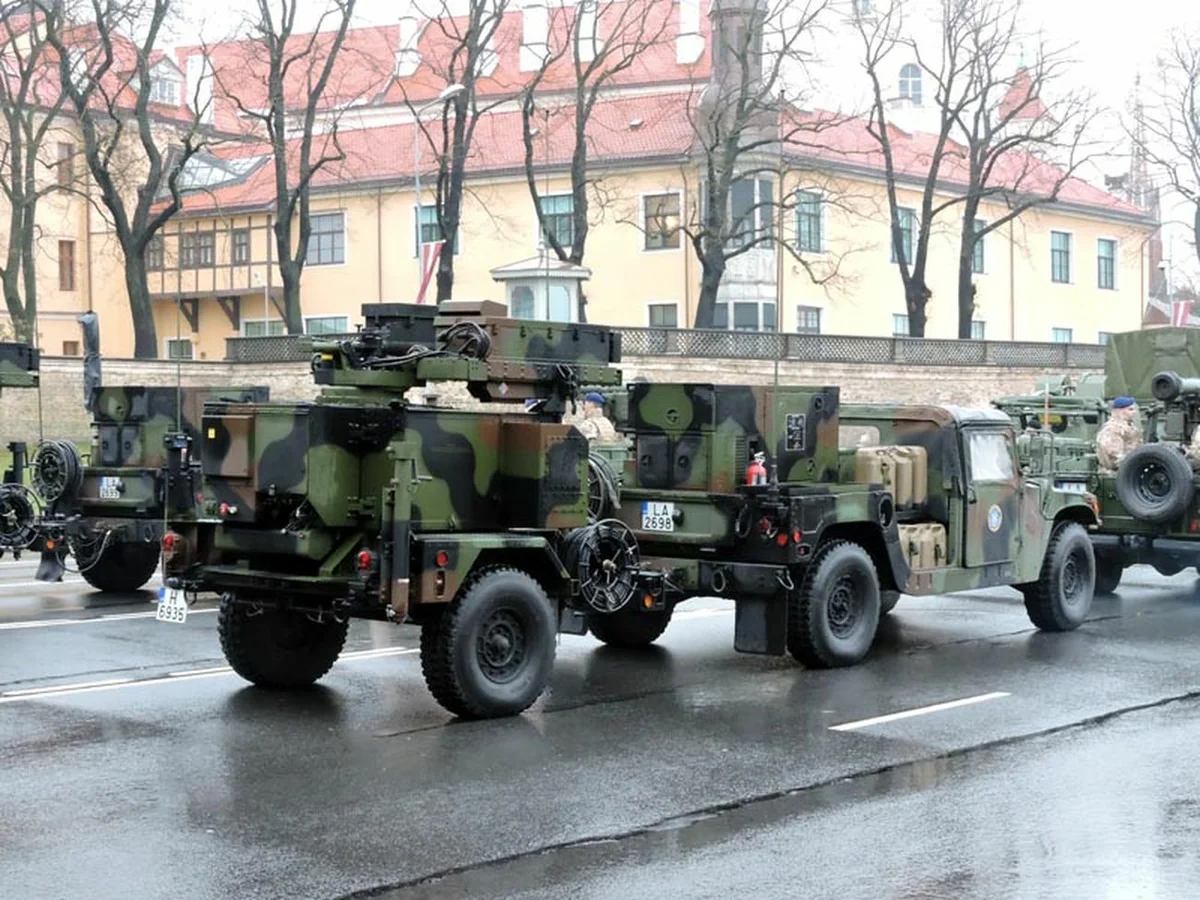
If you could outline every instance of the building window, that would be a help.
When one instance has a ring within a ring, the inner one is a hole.
[[[1097,344],[1102,345],[1108,345],[1111,336],[1111,332],[1099,331],[1097,338]]]
[[[679,193],[646,195],[643,199],[644,250],[678,249],[681,245],[681,198]]]
[[[893,336],[898,337],[905,337],[909,335],[909,317],[905,314],[893,314]]]
[[[920,106],[922,102],[922,87],[921,70],[916,64],[908,63],[901,68],[899,76],[899,95],[901,99],[908,100],[913,106]]]
[[[62,342],[62,356],[80,356],[80,345],[79,341],[73,340],[66,340]]]
[[[314,214],[311,218],[311,228],[307,251],[307,264],[312,265],[337,265],[345,263],[345,215],[341,212]]]
[[[243,320],[242,326],[243,330],[243,336],[248,337],[281,336],[286,333],[286,327],[284,321],[280,319],[272,319],[270,320]]]
[[[551,237],[561,247],[565,248],[574,244],[574,199],[572,194],[543,196],[540,200],[545,233],[548,242]]]
[[[189,360],[193,359],[193,342],[189,339],[169,339],[166,341],[167,353],[167,358],[173,360]]]
[[[155,235],[149,242],[146,247],[145,254],[145,258],[147,270],[152,271],[161,271],[164,267],[164,241],[161,235]]]
[[[730,193],[731,207],[730,244],[735,247],[742,247],[758,242],[764,249],[771,247],[773,195],[773,182],[768,179],[737,179],[732,183]]]
[[[72,291],[76,290],[75,265],[75,241],[59,241],[59,289],[63,291]]]
[[[799,333],[814,334],[819,334],[821,330],[821,309],[817,307],[805,306],[797,306],[797,330]]]
[[[310,335],[339,335],[349,333],[348,316],[324,316],[322,317],[309,317],[305,319],[305,332]]]
[[[976,274],[983,274],[985,270],[985,238],[980,236],[987,224],[984,220],[976,219],[973,222],[973,233],[977,236],[974,241],[972,251],[972,272]]]
[[[70,188],[74,182],[74,160],[75,148],[73,144],[60,142],[57,146],[56,177],[57,185],[61,188]]]
[[[913,235],[915,227],[915,212],[908,208],[897,208],[897,215],[900,231],[900,238],[905,262],[911,262],[912,257]],[[891,261],[894,263],[898,262],[894,237],[891,243]]]
[[[424,206],[420,207],[420,238],[421,244],[435,243],[443,237],[438,223],[437,206]],[[459,236],[461,230],[461,225],[455,237],[453,255],[459,254]],[[414,259],[418,254],[418,248],[414,245]],[[417,210],[414,206],[414,218]]]
[[[971,339],[979,341],[985,340],[986,328],[986,323],[981,320],[973,320],[971,324]]]
[[[1117,242],[1111,239],[1099,239],[1097,243],[1097,271],[1098,285],[1099,289],[1114,290],[1115,285]]]
[[[799,191],[796,194],[796,221],[797,249],[801,252],[819,253],[823,251],[822,214],[821,196],[813,192]]]
[[[872,10],[872,5],[871,0],[851,0],[851,6],[854,17],[862,17],[870,14]]]
[[[531,287],[524,285],[518,285],[513,288],[511,295],[512,301],[511,305],[510,316],[515,319],[535,319],[535,298]]]
[[[648,304],[648,322],[650,327],[665,328],[678,328],[678,313],[677,304],[673,303]]]
[[[1072,236],[1065,232],[1051,231],[1052,243],[1052,281],[1056,283],[1070,283],[1071,277],[1071,244]]]
[[[1057,343],[1072,343],[1073,339],[1073,329],[1069,328],[1052,328],[1052,342]]]
[[[182,268],[195,268],[210,267],[214,265],[215,253],[215,234],[211,232],[185,232],[180,235],[180,264]]]
[[[231,254],[232,262],[236,264],[241,263],[246,263],[250,261],[250,233],[248,229],[237,229],[232,232],[232,245]]]
[[[713,329],[727,330],[731,327],[730,316],[730,308],[732,304],[732,329],[739,331],[754,331],[775,332],[777,309],[774,301],[754,302],[717,303],[714,308]]]
[[[179,106],[179,82],[169,78],[151,78],[149,102],[173,106]]]

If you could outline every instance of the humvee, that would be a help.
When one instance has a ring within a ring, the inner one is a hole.
[[[0,558],[7,552],[18,557],[36,541],[35,521],[37,516],[36,501],[24,485],[26,443],[12,442],[7,445],[11,455],[11,463],[0,484]],[[40,374],[40,351],[30,344],[21,342],[0,342],[0,392],[5,388],[38,388]]]
[[[366,326],[353,340],[314,341],[313,372],[323,391],[314,403],[207,404],[203,418],[201,481],[168,511],[160,619],[185,621],[189,599],[202,590],[221,594],[218,632],[232,669],[254,684],[283,688],[310,684],[328,672],[342,648],[352,616],[420,625],[422,671],[432,695],[457,716],[503,716],[525,710],[543,691],[554,659],[556,629],[627,647],[647,646],[663,633],[677,604],[697,595],[735,600],[734,646],[743,653],[785,654],[813,667],[851,666],[869,653],[883,609],[903,592],[927,594],[1004,584],[1020,586],[1033,623],[1049,632],[1076,628],[1089,610],[1094,560],[1084,527],[1094,521],[1094,503],[1073,479],[1019,471],[1011,422],[998,411],[842,406],[837,387],[628,384],[616,420],[629,442],[610,449],[605,459],[620,472],[599,495],[590,490],[588,443],[562,416],[583,385],[619,386],[620,336],[600,326],[512,320],[500,304],[450,302],[438,308],[373,303],[363,307]],[[458,381],[477,400],[495,403],[531,402],[513,412],[412,405],[404,392],[432,381]],[[839,424],[874,429],[876,444],[839,451]]]

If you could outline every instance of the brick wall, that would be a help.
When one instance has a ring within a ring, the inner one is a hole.
[[[877,366],[786,361],[779,364],[779,379],[784,383],[840,386],[844,401],[885,401],[982,406],[1001,395],[1028,393],[1045,370],[1028,368]],[[0,443],[16,440],[35,442],[40,436],[82,440],[90,434],[89,422],[82,403],[82,363],[79,359],[43,358],[40,390],[8,388],[0,396]],[[307,363],[239,364],[224,362],[189,362],[178,365],[167,361],[104,360],[103,375],[105,385],[140,384],[202,386],[267,385],[274,400],[309,400],[316,394]],[[621,365],[627,379],[643,376],[652,382],[703,380],[719,383],[772,383],[774,366],[767,361],[630,357]],[[436,385],[439,402],[457,406],[476,405],[459,384]],[[414,391],[411,399],[418,401],[422,391]],[[39,393],[41,429],[39,433]]]

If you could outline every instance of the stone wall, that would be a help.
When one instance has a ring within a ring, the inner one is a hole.
[[[1045,370],[1029,368],[902,366],[784,362],[779,363],[779,378],[782,383],[840,386],[842,398],[848,401],[887,401],[982,406],[1001,395],[1028,393]],[[0,397],[0,444],[15,440],[34,442],[41,436],[85,440],[91,429],[82,401],[82,361],[77,358],[43,358],[40,390],[7,388]],[[200,361],[179,364],[163,361],[104,360],[103,377],[105,385],[129,384],[202,386],[267,385],[276,400],[309,400],[316,394],[307,363],[242,364]],[[621,366],[628,380],[641,376],[652,382],[693,380],[720,383],[771,384],[775,369],[769,361],[728,359],[685,359],[677,357],[628,357]],[[460,385],[438,385],[438,402],[458,406],[474,404]]]

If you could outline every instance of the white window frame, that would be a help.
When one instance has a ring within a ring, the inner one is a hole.
[[[754,330],[745,330],[744,333],[761,333],[765,334],[776,333],[775,329],[767,330],[762,327],[764,320],[764,307],[769,304],[775,306],[777,302],[773,299],[739,299],[733,298],[725,300],[718,300],[715,307],[725,307],[727,318],[726,327],[713,325],[711,330],[738,331],[734,326],[735,317],[734,304],[743,304],[756,305],[758,309],[758,328]],[[776,316],[780,321],[782,327],[782,318],[777,310]]]
[[[915,256],[918,226],[917,210],[910,207],[898,206],[896,212],[897,223],[902,219],[902,213],[906,212],[910,213],[910,224],[907,230],[909,235],[908,252],[910,256]],[[894,240],[891,218],[889,209],[888,228],[888,241],[889,259],[892,265],[900,266],[900,256],[895,253]],[[912,267],[912,260],[907,258],[906,262],[908,266]]]
[[[541,225],[539,220],[537,204],[533,204],[532,212],[533,222],[534,248],[541,246],[544,239],[542,233]],[[561,197],[570,197],[572,200],[572,217],[574,214],[574,205],[573,192],[569,190],[545,194],[539,194],[540,201],[543,203],[549,199]],[[548,252],[550,247],[549,242],[547,240],[545,246]],[[556,212],[551,215],[561,215]]]
[[[674,307],[676,314],[676,324],[675,328],[679,328],[679,314],[681,305],[678,301],[662,300],[652,300],[645,303],[645,317],[646,327],[657,328],[669,328],[670,326],[655,325],[651,323],[650,311],[652,307]]]
[[[149,96],[149,102],[161,105],[176,107],[180,105],[180,98],[182,82],[179,78],[157,75],[152,71],[149,78],[151,82]],[[162,92],[159,88],[164,85],[169,85],[174,96],[170,101],[159,96]]]
[[[305,336],[310,334],[308,326],[310,321],[321,319],[328,319],[337,318],[344,319],[346,323],[346,328],[341,331],[333,333],[348,333],[351,331],[349,315],[338,313],[331,314],[303,316],[303,324]]]
[[[1075,285],[1077,269],[1076,262],[1076,255],[1077,244],[1075,240],[1076,234],[1072,231],[1056,228],[1052,228],[1050,232],[1050,275],[1052,284],[1068,285]],[[1069,236],[1068,249],[1068,269],[1066,281],[1056,281],[1054,277],[1054,237],[1056,233]]]
[[[420,231],[421,227],[418,210],[418,204],[414,203],[411,206],[411,220],[414,224],[414,249],[413,259],[418,259],[420,248],[431,242],[419,242],[421,235]],[[461,218],[451,253],[455,256],[461,255],[463,227]],[[421,203],[419,208],[436,209],[436,200],[435,203]]]
[[[986,236],[980,238],[972,245],[972,260],[971,271],[973,275],[984,275],[988,274],[988,257],[986,240]],[[982,266],[979,271],[975,271],[974,262],[976,249],[982,254]],[[974,233],[976,223],[980,224],[981,230],[989,225],[988,221],[977,217],[972,224],[972,229]]]
[[[1051,342],[1058,344],[1074,344],[1074,331],[1073,327],[1063,327],[1053,326],[1051,330]],[[1068,340],[1064,342],[1056,340],[1055,333],[1061,331],[1066,332],[1068,336]]]
[[[685,236],[682,228],[686,222],[686,214],[683,191],[679,189],[668,189],[645,191],[638,194],[638,211],[641,228],[638,233],[639,248],[642,253],[658,254],[679,253],[686,249]],[[679,199],[679,215],[680,227],[678,232],[679,238],[679,247],[646,248],[646,212],[645,201],[647,197],[669,195],[674,193]]]
[[[987,339],[986,335],[987,333],[986,327],[987,323],[986,320],[973,320],[971,322],[971,340],[986,341]],[[976,325],[981,326],[982,336],[977,339],[974,334]]]
[[[903,314],[892,314],[893,321],[891,331],[892,337],[910,337],[911,323],[908,313]],[[897,318],[904,318],[906,326],[902,335],[897,329]]]
[[[1119,239],[1114,236],[1104,235],[1097,236],[1096,248],[1097,270],[1097,289],[1107,291],[1118,291],[1120,288],[1120,265],[1121,243]],[[1114,248],[1113,261],[1113,284],[1111,288],[1104,288],[1099,286],[1098,267],[1100,241],[1108,241],[1112,242]]]
[[[1111,340],[1112,332],[1104,331],[1097,331],[1097,345],[1106,346]]]
[[[897,97],[901,100],[905,100],[916,107],[921,107],[925,96],[923,72],[921,66],[912,62],[901,64],[897,77]],[[915,82],[918,97],[914,100],[912,95],[911,86]],[[915,76],[904,74],[910,69],[915,70]],[[909,82],[909,93],[905,93],[905,81]]]
[[[309,267],[321,269],[336,269],[346,267],[350,261],[350,243],[349,239],[350,223],[350,215],[347,209],[345,208],[331,209],[311,210],[310,215],[310,222],[318,216],[341,215],[343,224],[343,260],[339,263],[315,263],[310,256],[306,256],[305,268]],[[310,237],[316,232],[310,231]]]
[[[267,325],[263,337],[268,337],[283,336],[287,334],[286,323],[282,318],[277,317],[268,319],[258,318],[242,318],[240,325],[240,336],[247,337],[247,326],[252,323],[268,323],[279,322],[283,323],[283,330],[280,335],[272,335],[269,333],[270,325]]]
[[[780,186],[774,177],[774,173],[765,172],[760,174],[737,174],[731,179],[727,200],[728,209],[726,222],[731,229],[734,224],[733,197],[733,187],[736,183],[749,180],[753,185],[753,197],[751,205],[751,214],[752,222],[750,235],[746,242],[751,247],[747,252],[765,252],[774,253],[777,226],[776,217],[772,211],[766,230],[762,228],[761,216],[763,215],[761,192],[761,185],[764,181],[771,186],[772,203],[779,206],[783,201],[779,194]],[[738,241],[736,233],[730,233],[725,246],[739,250],[744,245]]]
[[[196,354],[197,350],[195,340],[190,337],[165,337],[163,340],[163,359],[169,361],[177,361],[170,353],[170,348],[173,343],[186,343],[190,345],[192,349],[192,355],[179,361],[193,361],[198,358]]]
[[[793,198],[800,193],[812,194],[818,198],[818,202],[820,237],[820,248],[814,251],[800,249],[799,211],[798,203],[793,209],[794,246],[798,252],[821,255],[829,253],[828,216],[828,192],[819,188],[813,187],[799,186],[790,193]]]
[[[805,335],[819,335],[823,333],[824,321],[824,307],[811,304],[800,303],[796,305],[796,312],[795,333]],[[807,310],[816,310],[818,317],[817,331],[801,331],[801,316],[800,314],[802,309]]]

